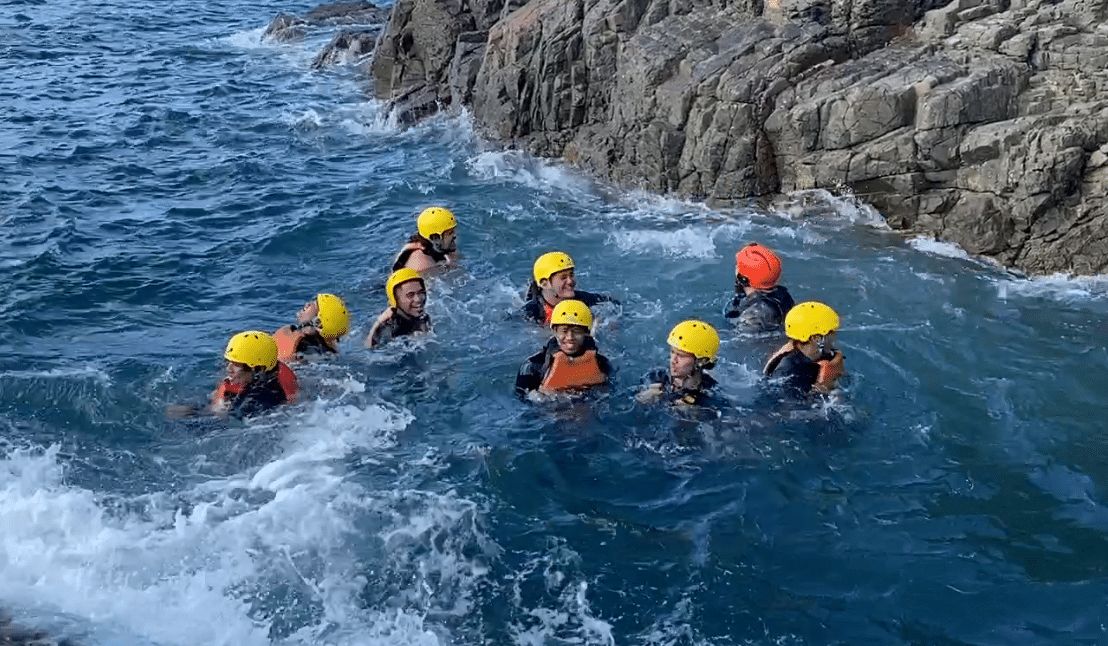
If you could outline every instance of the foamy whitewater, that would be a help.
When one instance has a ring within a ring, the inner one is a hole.
[[[263,26],[279,11],[303,12],[309,6],[232,0],[224,4],[0,0],[0,219],[0,327],[0,611],[18,625],[79,646],[356,645],[676,646],[878,644],[1105,644],[1108,454],[1100,417],[1108,381],[1104,277],[1023,277],[943,242],[891,232],[878,212],[855,197],[812,191],[728,211],[612,187],[554,161],[534,159],[479,138],[466,115],[442,115],[407,130],[367,95],[353,65],[313,72],[310,62],[331,34],[321,31],[289,46],[262,41]],[[849,379],[842,403],[797,410],[766,396],[760,373],[781,335],[737,333],[721,315],[732,294],[735,251],[751,240],[773,247],[785,259],[783,282],[797,299],[825,301],[839,311]],[[165,419],[166,403],[202,403],[222,373],[222,350],[232,333],[285,325],[318,291],[341,294],[355,317],[338,358],[298,367],[302,402],[245,424]],[[612,391],[594,401],[544,406],[519,401],[511,390],[518,367],[547,340],[543,332],[507,317],[522,301],[535,257],[555,249],[575,257],[579,289],[613,295],[621,305],[601,308],[596,342],[617,368]],[[413,229],[413,215],[428,205],[447,205],[460,219],[461,266],[428,282],[434,334],[368,351],[362,341],[386,301],[382,290],[393,255]],[[667,331],[694,316],[724,332],[716,376],[730,407],[701,417],[641,406],[633,398],[643,374],[667,364]]]

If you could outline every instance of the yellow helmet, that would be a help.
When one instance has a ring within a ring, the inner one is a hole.
[[[573,269],[575,265],[572,259],[568,254],[561,252],[550,252],[542,255],[535,261],[533,268],[533,275],[536,283],[541,283],[542,280],[548,279],[555,273],[569,269]]]
[[[223,358],[236,363],[241,363],[253,368],[273,369],[278,361],[278,349],[276,341],[266,332],[256,331],[247,331],[234,335],[228,343]]]
[[[457,226],[457,222],[453,213],[448,209],[441,207],[429,207],[421,212],[417,220],[417,227],[419,235],[426,239],[430,239],[432,235],[442,235],[444,232]]]
[[[327,339],[336,339],[346,334],[349,330],[350,316],[344,302],[340,297],[326,293],[319,293],[316,298],[318,310],[316,326],[322,336]]]
[[[394,308],[398,306],[395,294],[396,288],[407,282],[414,280],[419,280],[421,284],[426,288],[424,280],[419,272],[409,268],[402,268],[392,273],[386,283],[386,290],[390,306]]]
[[[568,325],[577,325],[587,327],[591,326],[593,319],[590,309],[583,302],[573,299],[567,299],[558,303],[552,312],[550,324],[551,326],[563,324]]]
[[[839,327],[839,317],[833,309],[822,303],[810,301],[801,303],[790,309],[785,319],[785,332],[788,337],[803,342],[808,342],[813,335],[826,335]]]
[[[709,324],[698,320],[687,320],[674,327],[670,333],[667,341],[670,346],[678,350],[689,353],[700,359],[707,359],[711,361],[715,361],[720,344],[720,338],[715,328]]]

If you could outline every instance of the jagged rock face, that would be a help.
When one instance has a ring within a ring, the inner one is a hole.
[[[478,125],[493,136],[541,155],[563,157],[614,181],[721,203],[774,192],[813,188],[848,189],[880,208],[893,226],[934,235],[1030,272],[1104,272],[1108,266],[1108,211],[1104,199],[1108,177],[1108,0],[955,0],[944,5],[932,0],[715,0],[534,0],[521,4],[451,0],[400,0],[395,6],[374,63],[377,93],[413,119],[443,107],[469,107]]]
[[[312,64],[313,69],[318,69],[327,66],[354,62],[372,53],[380,30],[374,29],[363,29],[361,30],[344,30],[335,35],[327,46],[317,55]]]
[[[380,25],[385,23],[391,9],[379,7],[370,2],[360,1],[330,3],[317,6],[309,10],[302,16],[286,13],[280,13],[272,20],[263,33],[263,39],[278,42],[289,42],[298,41],[304,38],[309,28],[342,25]]]

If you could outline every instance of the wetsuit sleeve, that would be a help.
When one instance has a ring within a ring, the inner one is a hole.
[[[602,355],[598,353],[597,356],[597,363],[600,370],[610,378],[614,371],[614,369],[610,361]]]
[[[241,393],[236,396],[230,408],[229,415],[241,419],[261,414],[287,402],[285,393],[275,378],[263,384],[256,385],[252,384],[245,387]]]
[[[575,295],[576,299],[584,303],[589,307],[592,307],[602,302],[609,302],[615,305],[620,305],[620,302],[608,295],[591,293],[580,290],[576,290]]]
[[[745,293],[741,292],[737,292],[724,312],[724,317],[728,319],[734,319],[739,317],[744,308]]]
[[[393,322],[392,309],[388,308],[377,319],[366,340],[366,346],[372,348],[378,347],[384,343],[392,337]]]
[[[542,324],[545,320],[545,313],[541,305],[537,299],[532,299],[523,305],[518,312],[518,316],[527,321]]]
[[[529,392],[538,390],[542,383],[545,354],[545,350],[526,360],[518,371],[515,387],[516,393],[521,396],[525,396]]]
[[[799,352],[793,352],[784,356],[777,365],[772,374],[779,377],[785,390],[790,394],[801,397],[808,395],[819,378],[819,364],[809,359]]]
[[[795,302],[788,290],[783,286],[779,285],[774,288],[774,295],[780,306],[783,316],[794,307]]]
[[[738,314],[737,322],[743,329],[756,332],[767,331],[778,328],[783,322],[783,316],[778,308],[774,304],[763,298],[752,297],[742,311]]]

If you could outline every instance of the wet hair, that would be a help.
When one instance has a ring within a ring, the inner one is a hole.
[[[541,296],[542,290],[534,279],[532,279],[528,287],[524,300],[526,302],[537,299]]]

